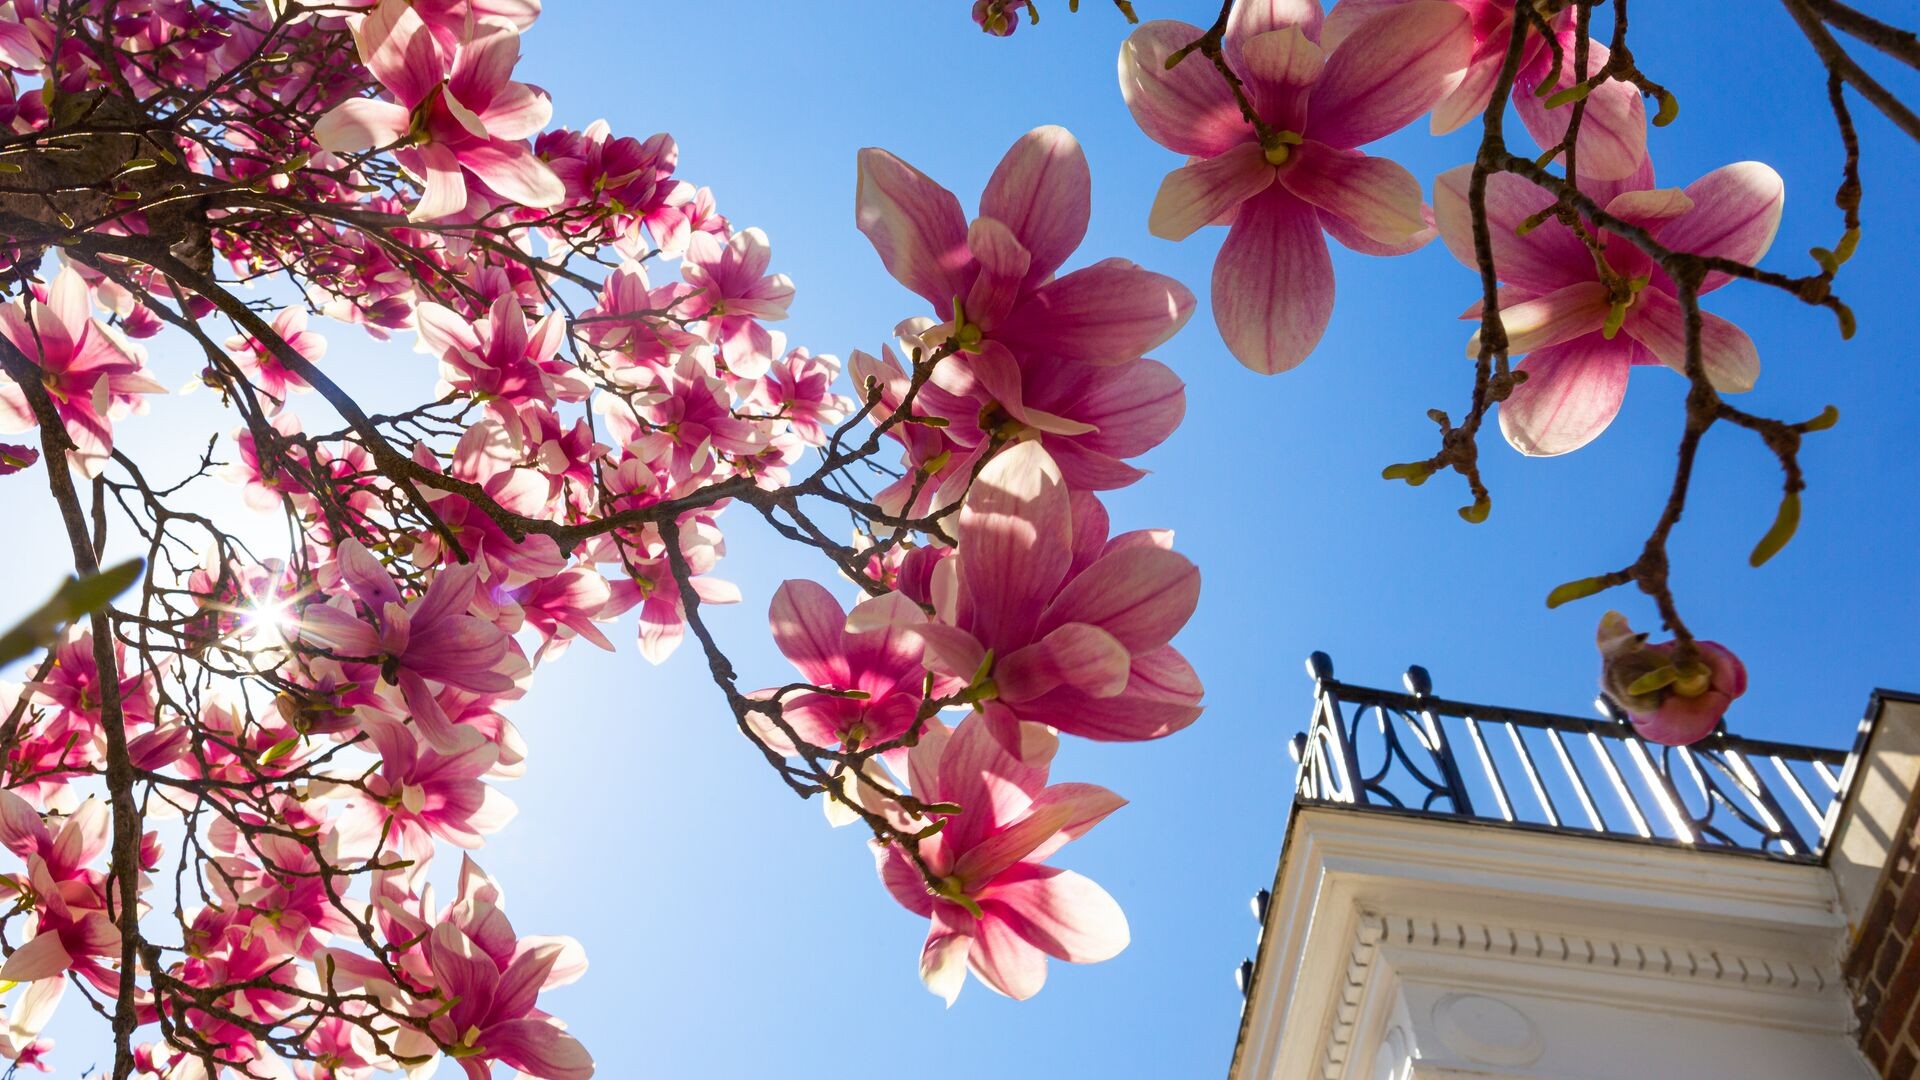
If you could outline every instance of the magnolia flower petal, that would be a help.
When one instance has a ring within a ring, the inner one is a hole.
[[[1701,359],[1711,385],[1723,394],[1751,391],[1759,375],[1760,361],[1754,342],[1744,330],[1724,318],[1701,311]],[[1685,315],[1677,299],[1655,286],[1643,289],[1623,325],[1624,332],[1647,347],[1664,365],[1684,374],[1686,370],[1686,338]]]
[[[809,580],[788,580],[779,587],[770,606],[769,619],[774,642],[809,682],[822,687],[847,688],[849,673],[845,656],[844,628],[846,616],[838,601],[822,586]]]
[[[1514,448],[1530,456],[1551,456],[1571,452],[1593,440],[1612,422],[1623,401],[1630,369],[1631,343],[1623,341],[1608,341],[1597,332],[1532,352],[1516,368],[1528,376],[1497,409],[1501,432]]]
[[[1278,171],[1268,163],[1257,143],[1241,143],[1214,157],[1201,159],[1167,174],[1156,195],[1149,217],[1149,232],[1158,238],[1179,241],[1209,224],[1272,184]]]
[[[459,155],[461,164],[495,193],[508,200],[528,208],[543,209],[558,205],[566,196],[565,187],[549,166],[534,155],[526,144],[496,138],[489,142],[462,148]]]
[[[1029,353],[1058,360],[1097,363],[1121,363],[1134,360],[1171,338],[1189,319],[1195,300],[1190,291],[1176,279],[1152,272],[1121,259],[1108,259],[1065,275],[1030,292],[994,336],[1023,357]]]
[[[594,1074],[594,1063],[591,1055],[581,1043],[551,1019],[524,1018],[495,1023],[486,1028],[482,1037],[485,1052],[513,1068],[545,1080],[589,1080]]]
[[[1382,245],[1397,246],[1429,233],[1420,182],[1396,162],[1350,150],[1338,150],[1310,139],[1294,149],[1288,167],[1279,172],[1280,183],[1296,196],[1347,223],[1354,231]]]
[[[59,975],[72,966],[73,960],[62,944],[57,932],[43,931],[14,951],[0,967],[0,979],[13,983],[24,983]]]
[[[970,967],[985,985],[1003,995],[1018,1000],[1027,1000],[1039,992],[1046,979],[1046,954],[1015,932],[1006,921],[994,917],[978,919],[975,942],[969,956]]]
[[[1085,623],[1070,622],[1050,630],[1040,641],[1016,650],[994,664],[994,678],[1001,700],[1012,703],[1030,700],[1060,685],[1069,685],[1094,698],[1112,697],[1124,690],[1129,676],[1130,657],[1125,647],[1108,631]]]
[[[1269,375],[1298,366],[1317,345],[1331,318],[1334,296],[1333,269],[1315,209],[1276,184],[1244,203],[1216,259],[1212,277],[1212,301],[1215,321],[1230,351],[1246,367]]]
[[[1473,46],[1472,22],[1465,10],[1445,0],[1416,0],[1376,15],[1327,57],[1325,69],[1313,91],[1310,117],[1303,135],[1340,148],[1354,148],[1396,131],[1424,113],[1458,85],[1469,63]]]
[[[1075,872],[1034,865],[995,883],[981,898],[982,907],[996,915],[1024,939],[1054,958],[1076,963],[1102,962],[1119,954],[1130,944],[1130,930],[1122,908],[1101,886]]]
[[[1125,101],[1136,122],[1149,137],[1180,154],[1213,156],[1253,137],[1228,88],[1215,69],[1196,51],[1170,70],[1164,64],[1171,55],[1200,37],[1202,30],[1184,22],[1161,20],[1142,24],[1124,41],[1119,56],[1119,81]]]
[[[1594,263],[1589,249],[1557,219],[1549,218],[1520,235],[1521,228],[1536,213],[1554,204],[1552,196],[1532,182],[1506,172],[1487,177],[1486,208],[1492,252],[1501,281],[1543,293],[1594,277]],[[1467,267],[1477,267],[1469,199],[1472,166],[1461,166],[1442,174],[1436,181],[1433,206],[1437,226],[1449,250]]]
[[[1509,354],[1518,355],[1601,330],[1609,311],[1609,291],[1600,281],[1585,281],[1500,308],[1501,322],[1507,337]],[[1467,342],[1466,353],[1469,358],[1478,357],[1481,346],[1481,332],[1476,329]]]
[[[1676,250],[1721,257],[1749,264],[1756,263],[1769,249],[1778,229],[1784,204],[1784,182],[1776,171],[1761,162],[1747,161],[1724,166],[1703,176],[1684,190],[1694,207],[1659,229],[1658,240]],[[1731,280],[1726,274],[1709,272],[1701,285],[1701,292],[1711,291]]]
[[[353,154],[391,145],[405,136],[410,124],[410,116],[406,107],[387,101],[369,98],[355,98],[342,103],[321,117],[313,129],[314,139],[322,148],[336,153]]]
[[[1609,80],[1589,92],[1576,146],[1579,170],[1582,176],[1600,180],[1615,180],[1632,175],[1647,157],[1645,107],[1637,88],[1629,82]],[[1546,103],[1552,95],[1575,84],[1571,33],[1562,36],[1564,61],[1558,78],[1546,94],[1537,92],[1542,78],[1550,71],[1551,58],[1544,53],[1536,63],[1537,72],[1526,72],[1516,81],[1513,100],[1520,117],[1535,141],[1544,148],[1557,145],[1564,137],[1573,112],[1572,102],[1548,109]],[[1596,72],[1607,63],[1609,49],[1594,40],[1588,45],[1588,76]]]
[[[1041,631],[1073,623],[1090,624],[1110,633],[1130,653],[1146,652],[1163,646],[1186,624],[1198,605],[1201,573],[1191,561],[1174,552],[1149,545],[1113,551],[1092,563],[1060,592],[1041,619]]]
[[[1258,34],[1241,45],[1242,61],[1235,69],[1242,72],[1257,110],[1264,120],[1282,130],[1297,133],[1306,127],[1311,90],[1324,70],[1326,53],[1297,25]]]
[[[1004,222],[1032,258],[1025,280],[1032,285],[1051,276],[1084,239],[1091,211],[1091,177],[1086,157],[1075,137],[1063,127],[1049,125],[1034,129],[1016,141],[999,163],[983,191],[979,205],[980,216]]]
[[[1077,838],[1127,803],[1125,799],[1098,785],[1080,783],[1054,784],[1040,793],[1022,816],[958,856],[952,870],[972,891],[987,886],[1001,874],[1062,833]]]
[[[965,294],[967,281],[962,273],[971,258],[966,245],[967,223],[957,198],[924,174],[884,149],[869,148],[859,151],[855,220],[894,278],[942,312],[949,311],[954,298]]]

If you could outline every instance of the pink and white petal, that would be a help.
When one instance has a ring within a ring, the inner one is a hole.
[[[495,193],[510,201],[529,208],[544,209],[558,205],[566,196],[565,187],[547,164],[535,156],[524,142],[513,142],[497,138],[489,142],[461,148],[459,155],[461,164]]]
[[[923,651],[923,661],[928,670],[957,679],[970,680],[978,673],[986,658],[986,650],[974,635],[958,628],[935,622],[924,622],[908,629],[907,633],[919,642]]]
[[[508,82],[495,95],[491,103],[479,115],[489,135],[497,138],[516,140],[535,136],[547,126],[553,111],[550,97],[544,92],[520,82]]]
[[[1542,294],[1595,276],[1591,251],[1557,219],[1548,219],[1521,236],[1518,229],[1533,215],[1553,204],[1553,197],[1534,183],[1509,173],[1496,173],[1486,179],[1486,211],[1495,266],[1501,280]],[[1469,198],[1472,166],[1461,166],[1443,173],[1436,181],[1433,208],[1440,235],[1453,255],[1468,268],[1477,266]]]
[[[1484,115],[1502,68],[1503,51],[1491,58],[1481,55],[1471,61],[1460,83],[1434,106],[1430,118],[1430,131],[1436,135],[1447,134]]]
[[[1177,241],[1212,223],[1273,183],[1278,171],[1268,163],[1258,143],[1239,143],[1215,157],[1200,159],[1167,174],[1156,194],[1149,218],[1149,233],[1163,239]]]
[[[1107,259],[1046,283],[1029,293],[993,336],[1022,356],[1042,356],[1071,362],[1120,363],[1134,360],[1168,340],[1188,321],[1195,303],[1192,293],[1176,279],[1146,270],[1124,259]]]
[[[1318,343],[1330,321],[1334,298],[1334,274],[1316,210],[1276,184],[1244,203],[1216,259],[1212,276],[1212,304],[1216,323],[1231,353],[1246,367],[1268,375],[1288,370],[1302,362]]]
[[[409,213],[409,219],[415,221],[435,221],[460,213],[468,203],[467,180],[458,156],[448,147],[435,143],[428,143],[396,155],[397,160],[423,183],[424,191],[421,199]]]
[[[1753,389],[1761,367],[1756,346],[1748,334],[1737,325],[1712,313],[1701,311],[1701,359],[1710,383],[1721,393],[1737,393]],[[1655,286],[1643,289],[1622,326],[1624,332],[1650,349],[1662,364],[1684,374],[1686,370],[1686,333],[1684,312],[1677,299]]]
[[[1676,250],[1721,257],[1749,264],[1756,263],[1770,247],[1779,225],[1784,204],[1784,182],[1776,171],[1761,162],[1747,161],[1724,166],[1703,176],[1684,190],[1693,203],[1692,211],[1661,227],[1657,234],[1662,243]],[[1701,292],[1713,290],[1731,279],[1723,273],[1709,273],[1703,283]]]
[[[994,917],[986,917],[977,921],[976,937],[969,958],[971,970],[988,987],[1005,996],[1018,1000],[1027,1000],[1039,992],[1046,979],[1046,954],[1015,932],[1006,921]]]
[[[1656,233],[1663,226],[1685,215],[1695,207],[1693,200],[1679,188],[1640,188],[1621,192],[1604,205],[1607,214]]]
[[[1352,150],[1340,150],[1312,140],[1295,147],[1287,166],[1279,171],[1280,183],[1293,194],[1330,215],[1339,217],[1366,238],[1387,246],[1404,244],[1428,231],[1421,183],[1408,171],[1393,161]]]
[[[296,626],[296,631],[301,640],[323,647],[335,655],[346,657],[371,657],[383,652],[381,638],[372,627],[357,617],[327,604],[311,604],[301,610]]]
[[[321,117],[313,129],[314,139],[322,148],[336,153],[353,154],[391,145],[406,136],[410,123],[410,115],[405,107],[392,102],[370,98],[355,98],[342,103]]]
[[[888,893],[905,908],[917,915],[931,917],[933,910],[933,896],[928,891],[921,873],[897,846],[870,840],[869,845],[875,859],[877,872]]]
[[[1247,43],[1267,33],[1296,27],[1309,42],[1322,41],[1325,23],[1322,6],[1317,0],[1237,0],[1229,19],[1225,41],[1227,54],[1237,69],[1244,56]]]
[[[1398,130],[1429,110],[1460,83],[1474,49],[1471,19],[1462,8],[1445,0],[1416,0],[1382,12],[1369,20],[1327,57],[1325,69],[1312,94],[1311,114],[1303,135],[1340,148],[1357,147]]]
[[[1590,92],[1576,145],[1579,170],[1583,177],[1612,181],[1629,176],[1647,159],[1645,110],[1639,91],[1630,83],[1610,80]],[[1537,74],[1525,73],[1517,80],[1512,98],[1520,117],[1534,139],[1542,148],[1556,145],[1564,138],[1574,108],[1571,103],[1550,109],[1545,104],[1552,94],[1574,84],[1571,35],[1563,35],[1566,60],[1552,91],[1543,97],[1535,91],[1552,61],[1543,55]],[[1606,62],[1610,51],[1598,42],[1589,43],[1588,73],[1597,72]]]
[[[1101,962],[1117,955],[1130,944],[1130,930],[1122,909],[1100,885],[1076,873],[1046,866],[1023,866],[1003,877],[979,897],[983,910],[990,910],[1027,941],[1053,957],[1073,963]]]
[[[448,92],[472,109],[483,111],[501,89],[508,84],[520,57],[520,35],[483,23],[458,49],[446,83]],[[517,138],[526,135],[510,136],[503,132],[494,132],[502,137]]]
[[[58,975],[72,966],[72,958],[64,947],[57,932],[43,931],[14,951],[0,967],[0,979],[13,983],[25,983]]]
[[[955,1002],[963,986],[974,941],[974,919],[956,905],[946,904],[937,909],[919,963],[920,978],[929,991],[943,998],[949,1008]],[[949,910],[956,913],[953,921],[964,925],[942,923],[940,913]]]
[[[1434,224],[1431,207],[1423,205],[1422,214],[1427,224],[1422,230],[1397,243],[1382,243],[1361,233],[1344,219],[1323,210],[1317,212],[1323,231],[1343,246],[1357,253],[1377,257],[1393,257],[1408,254],[1423,247],[1439,234]]]
[[[1144,653],[1165,646],[1191,617],[1197,606],[1200,588],[1200,571],[1190,560],[1172,551],[1150,545],[1137,545],[1108,552],[1068,583],[1043,614],[1039,626],[1043,633],[1074,622],[1097,626],[1113,635],[1129,653]]]
[[[1066,623],[1051,630],[1039,641],[1016,650],[995,662],[993,676],[1001,700],[1014,704],[1037,697],[1061,685],[1069,685],[1095,699],[1114,696],[1124,690],[1129,677],[1130,656],[1124,646],[1108,631],[1085,623]]]
[[[952,870],[972,892],[988,886],[1000,875],[1027,858],[1044,844],[1054,851],[1064,842],[1083,835],[1128,801],[1098,784],[1065,783],[1049,786],[1036,797],[1023,815],[957,857]]]
[[[844,628],[846,616],[839,602],[822,586],[812,581],[797,579],[784,582],[776,592],[770,607],[769,619],[774,642],[808,681],[822,687],[847,688],[851,679],[845,654]]]
[[[1026,281],[1033,285],[1051,276],[1083,240],[1091,214],[1091,179],[1086,157],[1075,137],[1064,127],[1049,125],[1034,129],[1015,142],[991,175],[979,201],[979,215],[1005,223],[1032,258]]]
[[[891,275],[942,313],[949,313],[954,296],[964,296],[968,282],[963,272],[972,259],[966,245],[967,223],[957,198],[924,174],[884,149],[868,148],[859,151],[856,214],[857,227],[870,240]]]
[[[497,1057],[502,1063],[543,1080],[590,1080],[595,1071],[593,1058],[583,1045],[551,1019],[524,1018],[494,1023],[481,1032],[482,1049],[489,1056]]]
[[[1530,456],[1553,456],[1574,451],[1592,441],[1612,422],[1624,399],[1630,368],[1631,342],[1609,341],[1596,332],[1533,352],[1516,367],[1528,376],[1497,409],[1502,434],[1515,449]]]
[[[1070,502],[1057,467],[1039,442],[1025,442],[1003,450],[988,463],[975,480],[959,515],[959,580],[972,605],[972,624],[977,635],[988,648],[1013,648],[1028,642],[1041,606],[1054,595],[1070,563]]]
[[[1599,280],[1573,284],[1546,294],[1521,301],[1500,309],[1501,322],[1507,336],[1509,354],[1519,355],[1601,330],[1609,310],[1609,290]],[[1466,353],[1469,358],[1478,358],[1482,334],[1476,329],[1467,342]]]
[[[1096,429],[1073,441],[1082,447],[1123,459],[1143,453],[1162,443],[1179,424],[1187,408],[1183,382],[1170,368],[1156,360],[1145,358],[1122,365],[1047,365],[1028,376],[1027,405],[1069,414]],[[1077,523],[1074,531],[1077,539],[1082,531]],[[1060,448],[1049,446],[1057,459]]]
[[[1181,21],[1159,20],[1140,25],[1121,46],[1118,64],[1119,83],[1129,110],[1142,130],[1151,138],[1175,152],[1210,157],[1253,137],[1225,82],[1203,56],[1193,52],[1169,71],[1165,63],[1169,57],[1201,36],[1202,30]]]
[[[1326,54],[1298,25],[1261,33],[1242,44],[1242,62],[1235,68],[1243,74],[1257,111],[1265,121],[1283,131],[1300,132],[1306,126],[1312,89],[1324,70]]]
[[[991,721],[998,709],[990,707],[986,712],[971,714],[955,729],[939,759],[936,790],[941,800],[959,804],[963,811],[951,818],[942,834],[948,851],[960,854],[983,842],[986,838],[1019,818],[1046,786],[1047,770],[1045,762],[1029,762],[1006,747]],[[914,778],[916,793],[925,790],[917,773]]]
[[[353,29],[361,60],[380,82],[408,109],[418,105],[447,75],[445,59],[437,43],[421,17],[406,0],[383,0]]]
[[[1011,310],[1027,276],[1031,261],[1029,253],[1007,225],[993,218],[983,216],[973,222],[968,229],[968,248],[981,268],[965,297],[967,321],[988,327],[996,326]]]

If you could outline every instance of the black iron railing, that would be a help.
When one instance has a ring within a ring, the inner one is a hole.
[[[1299,768],[1295,801],[1455,819],[1742,853],[1795,862],[1819,862],[1841,788],[1847,753],[1715,733],[1694,746],[1677,748],[1648,744],[1603,696],[1599,720],[1453,701],[1435,696],[1424,668],[1409,668],[1404,693],[1337,682],[1327,654],[1315,653],[1307,665],[1317,687],[1310,729],[1293,740],[1292,751]]]

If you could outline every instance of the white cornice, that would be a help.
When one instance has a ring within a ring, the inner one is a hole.
[[[1575,976],[1592,992],[1670,999],[1682,1009],[1737,1013],[1763,1007],[1793,1024],[1834,1024],[1839,950],[1845,932],[1830,877],[1823,868],[1740,856],[1309,806],[1295,809],[1262,935],[1259,963],[1233,1073],[1235,1080],[1341,1076],[1352,1046],[1379,1035],[1366,1027],[1381,1006],[1370,999],[1375,965],[1388,955],[1393,963],[1481,969],[1488,979],[1537,970],[1542,993]]]

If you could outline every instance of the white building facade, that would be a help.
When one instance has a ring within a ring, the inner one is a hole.
[[[1247,997],[1231,1068],[1232,1080],[1647,1080],[1651,1078],[1862,1078],[1913,1075],[1890,1042],[1878,1061],[1864,1054],[1858,954],[1878,952],[1884,976],[1910,965],[1920,986],[1920,960],[1861,939],[1870,906],[1888,887],[1886,867],[1905,846],[1920,758],[1920,698],[1876,692],[1851,754],[1717,735],[1686,751],[1646,745],[1614,714],[1595,721],[1449,701],[1433,695],[1423,670],[1410,670],[1405,693],[1346,686],[1317,653],[1314,725],[1294,742],[1300,769],[1296,801],[1273,887],[1255,902],[1262,922],[1257,953],[1240,971]],[[1893,922],[1898,898],[1884,898],[1885,922]]]

